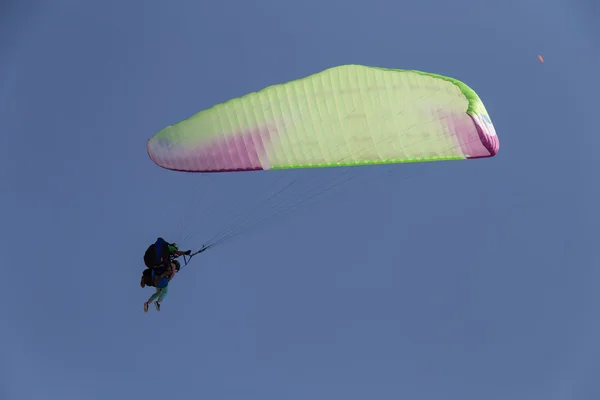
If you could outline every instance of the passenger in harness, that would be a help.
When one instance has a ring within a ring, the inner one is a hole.
[[[142,287],[147,286],[152,286],[156,288],[155,292],[144,304],[144,311],[147,312],[150,303],[154,302],[157,311],[160,311],[161,304],[168,293],[168,285],[175,275],[180,269],[180,264],[177,260],[173,260],[168,268],[162,266],[151,270],[146,268],[142,276]],[[145,272],[149,270],[149,273]]]

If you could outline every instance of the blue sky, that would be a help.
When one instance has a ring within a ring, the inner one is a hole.
[[[420,1],[270,0],[209,2],[187,1],[70,1],[6,2],[0,18],[0,146],[3,296],[1,317],[0,397],[9,400],[50,399],[209,399],[312,400],[328,399],[495,400],[506,399],[583,400],[600,398],[600,344],[597,237],[599,192],[596,175],[598,156],[597,115],[600,61],[599,32],[591,16],[599,14],[599,6],[590,0]],[[224,212],[200,218],[209,201],[191,208],[204,195],[218,194],[222,211],[272,178],[262,175],[246,179],[175,173],[158,168],[148,159],[144,142],[158,130],[215,103],[270,85],[347,63],[425,70],[461,79],[479,92],[500,136],[500,153],[494,159],[401,166],[389,173],[373,173],[325,197],[300,213],[293,213],[205,253],[175,279],[161,312],[144,314],[141,306],[151,292],[138,286],[144,249],[160,234],[166,238],[196,233],[198,239],[183,244],[194,248],[224,225]],[[479,216],[472,224],[463,223],[468,214]]]

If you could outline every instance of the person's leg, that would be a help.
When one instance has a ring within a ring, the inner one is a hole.
[[[156,290],[154,294],[149,298],[147,302],[150,303],[155,300],[160,296],[161,290],[160,288],[156,288]]]
[[[160,294],[159,295],[158,301],[159,303],[163,301],[166,297],[168,293],[168,286],[167,286],[163,288]]]
[[[161,289],[160,288],[156,288],[156,292],[149,298],[147,302],[144,303],[144,311],[147,312],[148,308],[148,306],[151,302],[155,300],[159,297]]]
[[[160,293],[158,295],[158,300],[154,302],[157,311],[160,311],[160,307],[163,300],[167,295],[168,293],[168,286],[164,286],[166,287],[160,289]]]

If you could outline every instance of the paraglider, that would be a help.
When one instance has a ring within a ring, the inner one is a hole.
[[[144,311],[147,312],[149,304],[153,302],[158,312],[160,308],[162,302],[167,295],[169,282],[173,279],[181,267],[180,263],[175,258],[180,256],[191,255],[191,250],[185,251],[180,251],[175,243],[167,243],[164,239],[159,237],[156,242],[149,246],[144,255],[144,262],[147,268],[143,271],[140,285],[143,289],[146,286],[157,288],[155,292],[144,304]]]
[[[477,94],[463,82],[445,76],[413,70],[390,69],[357,65],[341,65],[297,80],[271,86],[213,106],[160,131],[148,140],[146,146],[150,159],[157,165],[168,170],[201,173],[306,169],[452,160],[464,160],[493,157],[499,151],[499,140],[486,108]],[[253,211],[224,230],[223,236],[216,235],[192,256],[227,240],[257,221],[264,221]],[[292,208],[288,206],[274,207],[273,215]],[[270,197],[276,199],[287,187]],[[324,191],[331,187],[326,183]],[[239,196],[242,203],[245,196]]]

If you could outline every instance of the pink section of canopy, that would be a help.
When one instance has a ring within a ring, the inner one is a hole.
[[[205,139],[198,143],[185,146],[172,146],[168,140],[162,139],[150,139],[147,143],[147,150],[151,160],[160,166],[168,169],[187,172],[216,172],[262,170],[269,167],[261,163],[266,161],[266,145],[271,141],[268,127],[261,129],[253,129]]]

